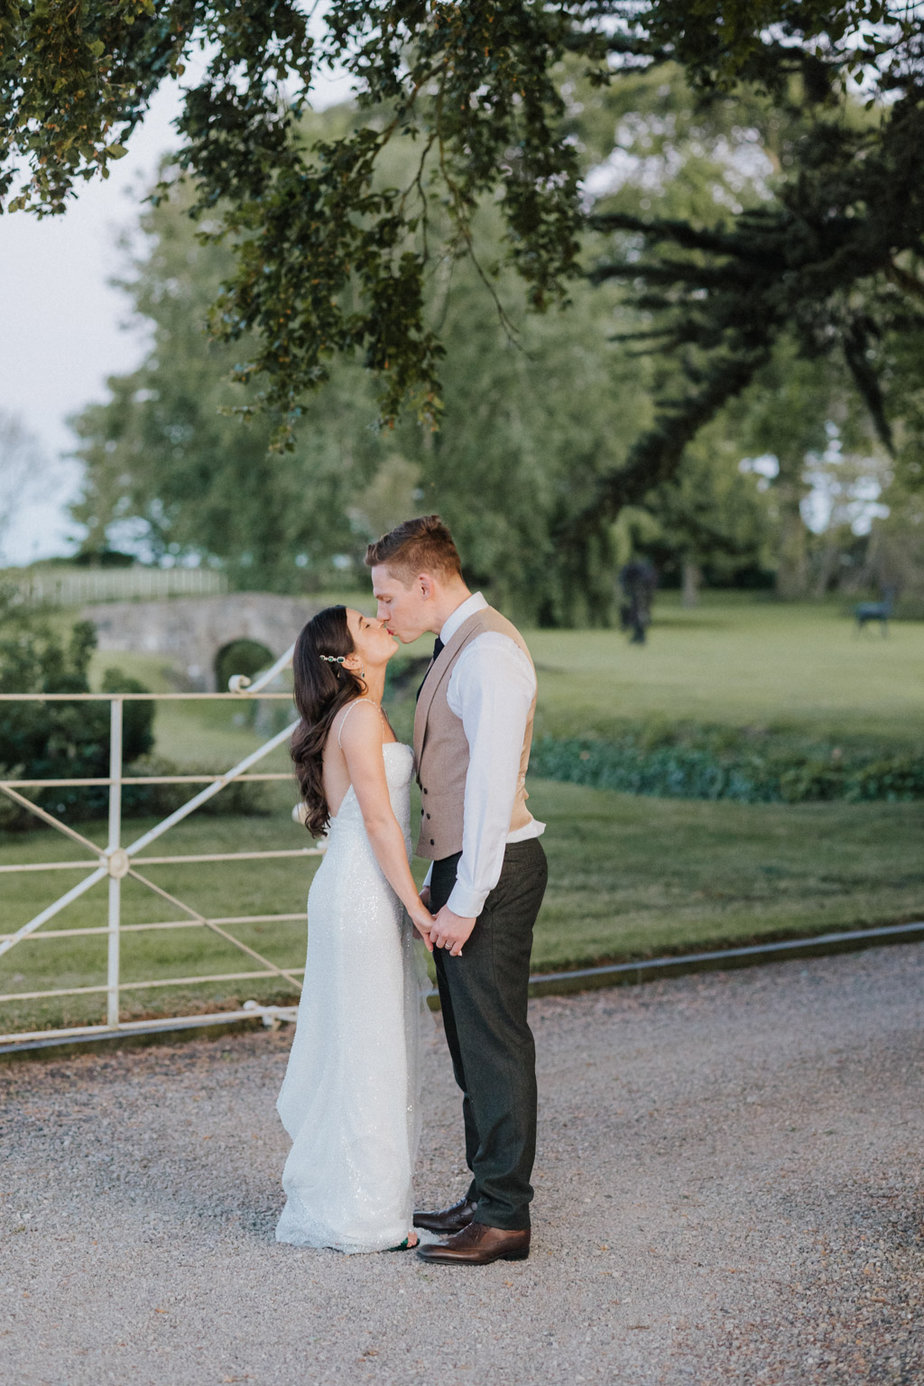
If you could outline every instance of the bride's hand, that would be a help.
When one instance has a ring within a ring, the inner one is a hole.
[[[433,947],[429,934],[434,922],[434,918],[421,901],[420,907],[409,913],[413,926],[425,944],[428,950],[432,953]]]

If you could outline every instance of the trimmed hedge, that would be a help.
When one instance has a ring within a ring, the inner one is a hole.
[[[781,745],[769,736],[763,744],[750,743],[745,737],[730,746],[728,733],[702,728],[698,735],[689,732],[652,744],[645,733],[627,733],[612,742],[586,738],[543,738],[534,743],[530,761],[531,775],[632,794],[710,800],[726,799],[747,803],[831,801],[908,801],[924,798],[924,754],[913,752],[881,752],[878,748],[858,749],[846,755],[840,746],[797,747]]]

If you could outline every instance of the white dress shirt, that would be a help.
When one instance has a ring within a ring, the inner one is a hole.
[[[463,842],[456,882],[447,903],[452,912],[463,917],[477,917],[500,876],[506,844],[541,836],[546,825],[534,819],[512,833],[509,829],[518,779],[523,742],[529,711],[536,692],[536,677],[530,660],[513,640],[498,631],[484,631],[466,645],[452,668],[447,691],[448,708],[461,720],[469,748],[469,763],[464,791]],[[474,593],[454,611],[441,628],[440,637],[445,645],[468,618],[489,605],[480,593]]]

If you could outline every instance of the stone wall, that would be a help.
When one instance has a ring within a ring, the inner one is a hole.
[[[198,598],[178,598],[153,601],[100,603],[84,608],[81,616],[95,624],[100,651],[161,655],[183,671],[192,688],[216,692],[215,665],[218,652],[235,640],[248,639],[262,643],[278,658],[291,646],[305,622],[325,604],[320,601],[249,592]]]

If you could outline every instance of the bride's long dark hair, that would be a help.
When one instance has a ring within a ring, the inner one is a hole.
[[[323,836],[329,824],[330,815],[323,784],[323,751],[332,722],[342,707],[367,691],[364,681],[337,661],[352,653],[354,649],[346,618],[346,607],[339,605],[323,609],[304,626],[297,639],[293,653],[294,697],[301,720],[291,738],[290,749],[301,794],[306,807],[305,827],[314,838]]]

